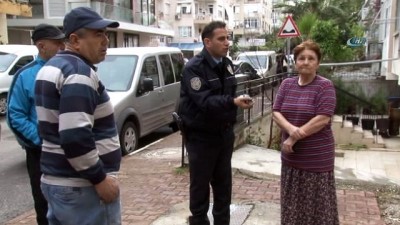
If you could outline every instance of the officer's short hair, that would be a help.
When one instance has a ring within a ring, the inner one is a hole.
[[[201,37],[202,35],[202,40],[204,43],[204,39],[207,38],[212,38],[213,36],[213,32],[215,29],[222,28],[226,28],[226,23],[222,21],[213,21],[206,25],[202,32]]]

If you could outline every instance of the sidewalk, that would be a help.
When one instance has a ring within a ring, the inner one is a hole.
[[[187,171],[179,169],[181,153],[181,136],[177,132],[133,155],[124,157],[119,178],[121,183],[122,219],[124,225],[184,225],[189,215],[188,204],[189,177]],[[279,180],[280,166],[279,152],[247,145],[234,152],[232,163],[234,168],[232,218],[231,225],[241,224],[246,225],[255,225],[280,224],[280,184]],[[354,151],[345,151],[342,157],[336,157],[337,163],[335,170],[338,179],[353,179],[377,182],[384,184],[398,183],[397,174],[388,174],[393,165],[398,167],[400,163],[400,152],[387,152],[391,155],[386,159],[386,152]],[[344,225],[359,224],[385,224],[380,217],[380,212],[375,194],[372,192],[347,189],[337,189],[340,223]],[[6,223],[8,225],[35,224],[34,211],[32,210]]]

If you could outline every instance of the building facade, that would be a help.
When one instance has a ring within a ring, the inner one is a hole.
[[[399,80],[400,72],[400,2],[397,0],[366,0],[364,5],[361,11],[363,24],[364,23],[368,29],[366,33],[367,43],[367,59],[382,59],[384,60],[381,65],[381,74],[386,77],[387,80]]]
[[[32,17],[30,18],[8,15],[7,18],[8,36],[9,44],[31,44],[30,36],[35,26],[41,23],[46,23],[61,27],[63,22],[64,15],[73,8],[82,6],[91,7],[103,17],[109,19],[116,20],[120,23],[120,27],[109,31],[110,47],[154,46],[165,46],[170,39],[175,35],[172,27],[165,23],[162,16],[165,11],[168,10],[168,0],[73,0],[30,0],[29,3],[32,7]]]

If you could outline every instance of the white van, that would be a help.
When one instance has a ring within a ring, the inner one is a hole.
[[[21,68],[35,59],[38,53],[37,47],[33,45],[0,45],[0,116],[4,116],[6,113],[6,107],[7,95],[13,78],[16,71]]]
[[[134,151],[137,147],[139,138],[156,130],[166,125],[171,125],[175,131],[177,128],[173,120],[172,113],[177,110],[179,102],[181,73],[184,65],[183,55],[180,49],[171,47],[132,47],[128,48],[111,48],[107,50],[107,55],[104,61],[98,64],[98,75],[108,91],[112,103],[114,107],[114,114],[116,121],[120,138],[122,153],[127,154]]]
[[[256,69],[259,76],[266,77],[270,75],[272,75],[276,73],[276,52],[274,51],[247,51],[249,52],[244,52],[239,54],[235,60],[247,62],[251,65]]]

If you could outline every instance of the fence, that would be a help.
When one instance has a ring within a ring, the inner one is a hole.
[[[241,125],[248,124],[252,121],[262,116],[266,113],[270,113],[272,111],[272,107],[277,90],[283,79],[284,79],[292,75],[287,73],[281,73],[283,74],[278,74],[267,77],[254,80],[250,80],[246,81],[238,82],[237,95],[246,94],[250,95],[254,99],[254,104],[252,108],[244,110],[242,109],[238,109],[237,118],[237,125]]]

